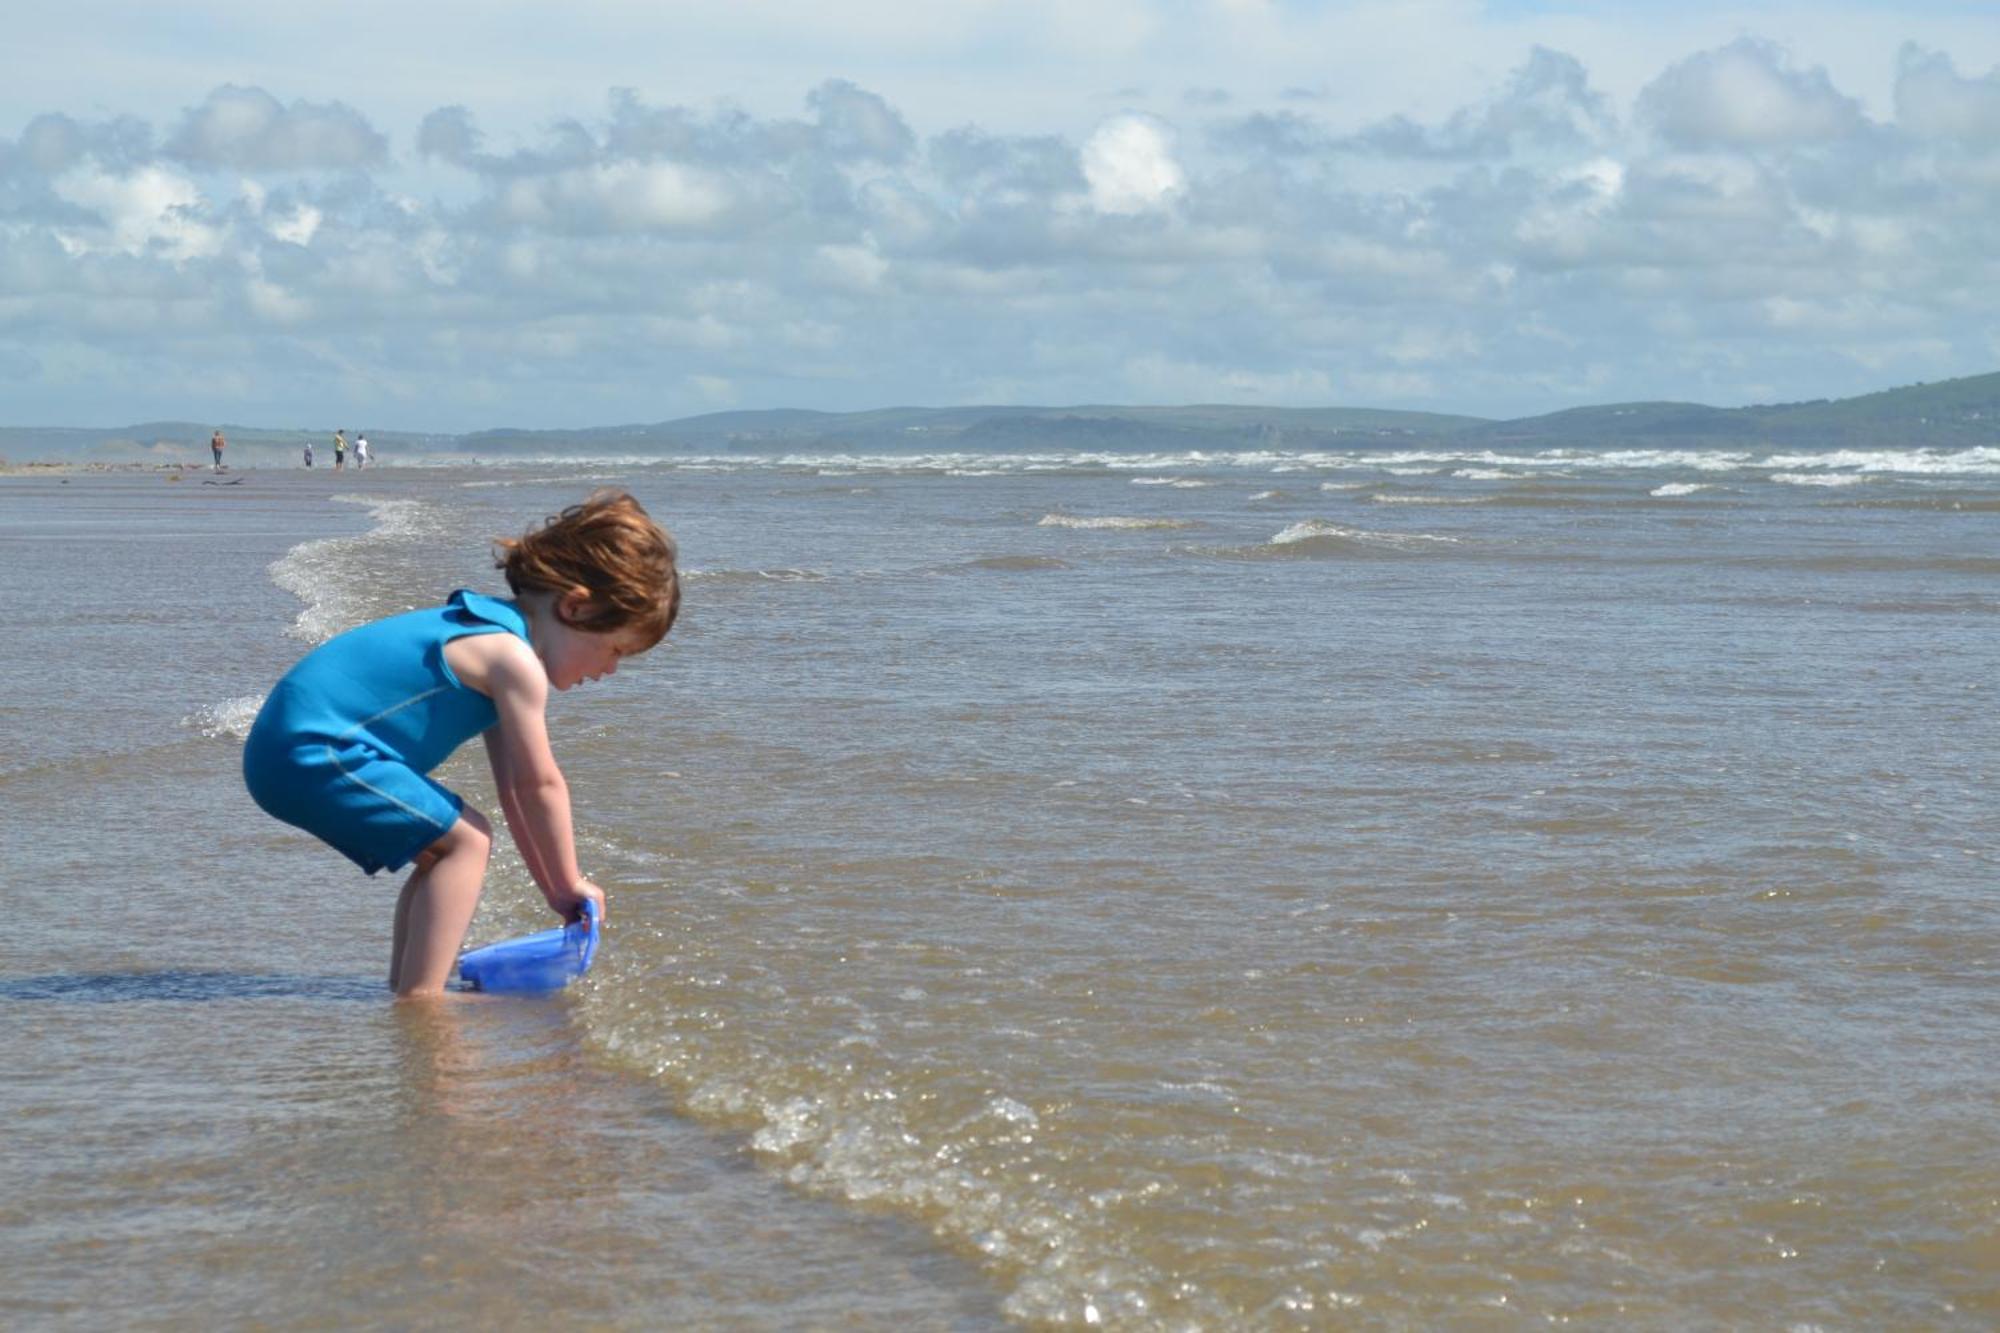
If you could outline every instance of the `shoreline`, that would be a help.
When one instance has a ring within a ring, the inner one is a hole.
[[[193,470],[214,470],[211,464],[191,462],[169,463],[158,462],[54,461],[15,462],[10,460],[0,460],[0,477],[63,475],[110,473],[175,473]]]

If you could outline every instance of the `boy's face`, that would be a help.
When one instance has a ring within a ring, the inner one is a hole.
[[[637,630],[627,629],[600,633],[579,629],[558,621],[547,635],[541,655],[551,686],[561,692],[589,680],[596,680],[614,673],[623,660],[643,652],[648,646]]]

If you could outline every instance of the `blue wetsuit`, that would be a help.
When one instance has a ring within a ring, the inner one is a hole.
[[[369,872],[401,869],[449,829],[463,808],[463,799],[427,776],[465,741],[497,723],[494,701],[460,682],[443,657],[446,642],[469,635],[507,632],[529,641],[527,622],[516,603],[459,589],[443,606],[406,613],[358,627],[325,642],[299,661],[270,691],[247,738],[243,760],[246,785],[256,802],[272,815],[319,837]]]

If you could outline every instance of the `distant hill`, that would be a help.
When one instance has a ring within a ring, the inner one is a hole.
[[[654,423],[558,430],[497,429],[459,435],[369,429],[371,448],[385,461],[416,455],[461,455],[489,459],[538,456],[640,456],[722,452],[1141,451],[1403,447],[1443,442],[1504,450],[1575,447],[1713,447],[1818,449],[1926,445],[1955,448],[2000,445],[2000,372],[1876,392],[1852,398],[1722,409],[1693,403],[1651,402],[1588,406],[1511,421],[1361,408],[1274,408],[1234,405],[1049,407],[978,405],[940,408],[898,407],[842,413],[792,409],[729,411]],[[154,422],[109,429],[0,427],[0,460],[13,461],[205,461],[212,423]],[[225,425],[230,458],[249,464],[293,463],[307,438],[329,453],[332,427]]]
[[[1680,447],[1698,442],[1710,446],[1833,448],[1892,445],[1960,448],[2000,445],[2000,372],[1884,391],[1847,399],[1721,409],[1686,403],[1634,403],[1578,408],[1532,418],[1484,423],[1466,431],[1463,437],[1502,448],[1625,445],[1644,447]]]
[[[1879,439],[1883,431],[1910,431],[1910,442],[1972,447],[2000,443],[2000,372],[1887,390],[1849,399],[1744,409],[1766,434],[1793,443],[1819,437],[1867,435]]]
[[[460,451],[483,455],[812,450],[925,451],[942,448],[980,450],[1029,448],[1155,449],[1177,442],[1189,448],[1228,448],[1340,438],[1351,447],[1361,436],[1434,437],[1481,423],[1480,418],[1369,409],[1327,408],[1285,409],[1219,405],[1179,407],[1085,406],[1052,408],[1027,406],[900,407],[839,414],[801,410],[731,411],[653,424],[552,431],[493,430],[459,437]]]

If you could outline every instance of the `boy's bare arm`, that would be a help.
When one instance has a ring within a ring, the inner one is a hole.
[[[545,711],[549,690],[546,674],[531,648],[509,635],[490,635],[451,644],[471,643],[475,652],[454,654],[453,666],[467,684],[492,698],[500,720],[487,734],[489,753],[510,831],[530,871],[552,908],[567,919],[574,919],[586,898],[596,899],[602,914],[603,892],[582,876],[576,861],[568,786],[554,758],[546,730]]]
[[[505,746],[502,742],[500,728],[496,725],[482,734],[497,792],[509,830],[535,883],[540,887],[551,882],[551,876],[532,837],[526,834],[528,823],[510,774]]]

